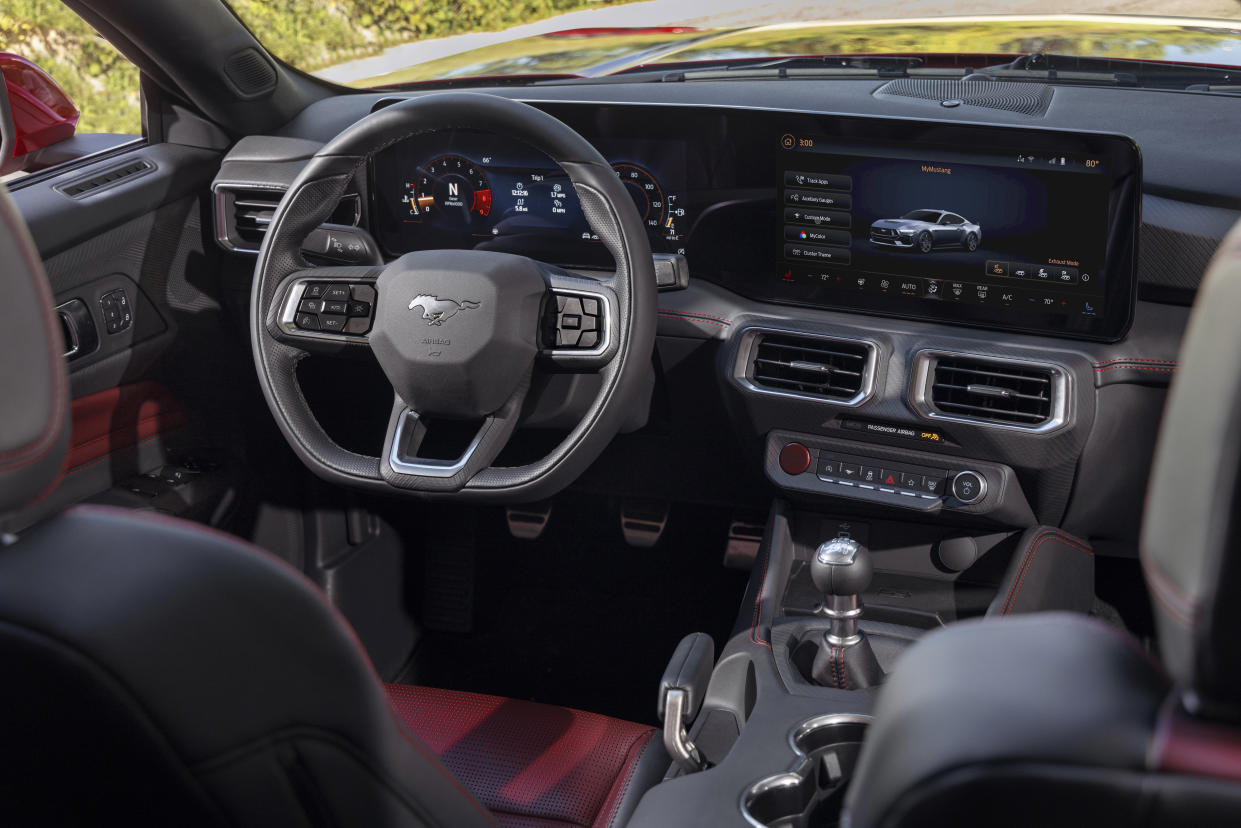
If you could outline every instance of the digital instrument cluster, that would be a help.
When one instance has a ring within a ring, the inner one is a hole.
[[[1132,319],[1141,174],[1138,148],[1125,136],[905,119],[827,116],[716,107],[672,107],[548,102],[536,104],[581,133],[609,160],[644,222],[653,252],[685,255],[692,279],[714,282],[740,295],[764,301],[1091,339],[1114,340],[1122,337]],[[387,256],[428,248],[479,248],[520,254],[561,266],[612,269],[612,259],[589,227],[568,175],[545,156],[513,138],[466,131],[445,131],[408,138],[376,155],[370,167],[370,227]]]
[[[586,221],[575,190],[564,171],[541,154],[523,144],[480,133],[459,131],[421,136],[377,156],[372,171],[378,239],[389,256],[426,248],[476,248],[518,253],[569,266],[605,266],[608,258]],[[616,146],[612,168],[631,197],[656,252],[683,252],[686,214],[683,173],[677,175],[677,145],[661,147]],[[640,156],[654,149],[654,164]]]

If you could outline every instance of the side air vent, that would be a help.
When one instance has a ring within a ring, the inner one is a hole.
[[[100,172],[95,172],[88,176],[55,186],[56,190],[74,199],[80,199],[128,181],[155,169],[155,164],[144,159],[138,159],[113,166]]]
[[[915,365],[915,404],[930,417],[1024,429],[1046,431],[1064,424],[1067,404],[1067,373],[1057,366],[1012,360],[923,351],[917,355]]]
[[[850,406],[859,404],[869,396],[873,387],[876,347],[868,342],[762,329],[751,329],[743,334],[736,375],[739,382],[749,389],[765,393],[802,397]]]
[[[1015,112],[1030,116],[1043,116],[1049,107],[1053,94],[1053,87],[1026,82],[982,81],[924,78],[897,78],[875,90],[874,95],[881,98],[889,97],[912,98],[938,102],[957,101],[964,105]]]
[[[229,55],[224,64],[224,72],[241,96],[245,98],[254,98],[269,92],[276,87],[277,79],[276,71],[268,59],[256,49],[249,47]]]
[[[258,251],[280,201],[285,191],[280,188],[235,187],[216,185],[216,209],[217,238],[222,246],[234,252],[253,253]],[[342,199],[326,223],[356,226],[360,218],[360,198],[355,194],[349,194]]]

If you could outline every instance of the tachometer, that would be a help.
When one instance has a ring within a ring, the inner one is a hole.
[[[489,181],[481,167],[468,159],[457,155],[445,155],[433,159],[420,167],[416,181],[406,183],[402,201],[407,209],[407,220],[418,221],[430,220],[443,224],[468,227],[491,214],[492,195]]]

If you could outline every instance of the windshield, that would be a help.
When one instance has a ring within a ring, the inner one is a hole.
[[[935,223],[939,219],[940,215],[938,212],[927,210],[914,210],[902,216],[903,219]]]
[[[510,0],[229,0],[233,9],[275,55],[299,69],[333,82],[367,89],[482,79],[488,82],[531,82],[690,67],[758,65],[775,59],[866,56],[918,56],[920,68],[1033,69],[1038,66],[1011,61],[1031,55],[1233,68],[1241,66],[1241,3],[1236,0],[1089,0],[1061,5],[1031,0],[907,0],[891,4],[860,4],[843,0],[710,0]],[[1206,83],[1239,83],[1232,74]]]

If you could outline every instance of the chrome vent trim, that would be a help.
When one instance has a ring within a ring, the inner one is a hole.
[[[225,249],[237,253],[258,253],[277,206],[287,190],[281,185],[224,183],[213,185],[217,242]],[[351,193],[344,195],[328,223],[358,226],[361,216],[361,201],[359,195]]]
[[[873,395],[878,359],[878,346],[871,341],[771,328],[750,327],[743,330],[733,374],[734,380],[745,389],[758,393],[848,407],[859,406]]]
[[[1063,427],[1069,420],[1071,373],[1058,364],[994,356],[927,349],[916,353],[913,360],[911,403],[927,419],[967,423],[1032,433],[1046,433]]]

